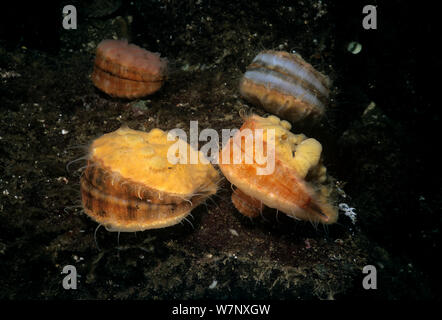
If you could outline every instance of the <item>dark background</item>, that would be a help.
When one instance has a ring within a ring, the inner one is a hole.
[[[333,131],[329,138],[335,150],[328,155],[333,164],[331,169],[334,175],[347,182],[346,191],[366,214],[360,216],[360,227],[374,245],[381,245],[391,256],[381,282],[384,289],[368,296],[372,298],[389,299],[440,299],[440,224],[441,220],[440,133],[440,107],[435,98],[439,92],[440,60],[440,18],[432,2],[380,1],[333,1],[328,4],[329,41],[333,42],[332,51],[336,105],[330,111],[329,119]],[[150,2],[135,1],[139,7],[152,8],[160,4],[168,6],[167,15],[137,16],[140,11],[124,2],[111,16],[129,12],[136,22],[133,26],[134,42],[146,41],[154,51],[158,49],[172,59],[187,52],[185,41],[175,41],[166,47],[167,36],[190,21],[194,13],[203,10],[223,13],[245,11],[251,25],[258,25],[263,18],[282,24],[271,37],[285,36],[295,22],[285,25],[276,17],[269,16],[272,8],[285,4],[281,1],[262,1],[252,5],[248,2],[210,1],[198,6],[192,1],[160,1]],[[57,56],[62,48],[61,12],[62,3],[51,1],[42,6],[40,2],[26,3],[15,0],[7,10],[3,7],[0,22],[0,45],[7,53],[24,46],[29,50]],[[361,27],[362,7],[367,4],[377,5],[378,30],[365,30]],[[374,101],[388,120],[380,123],[372,123],[358,120],[370,101]],[[345,50],[348,41],[359,41],[363,46],[361,53],[353,56]],[[13,109],[13,97],[9,96],[6,87],[0,93],[4,98],[0,108]],[[367,293],[355,288],[342,298],[366,297]],[[159,45],[148,36],[153,31],[161,41]],[[78,25],[84,23],[88,18],[79,14]],[[235,57],[228,57],[225,63],[235,62]],[[400,270],[412,264],[411,272]],[[210,32],[201,35],[201,44]],[[210,51],[203,59],[212,60]],[[373,251],[371,255],[376,258],[379,252]],[[149,32],[142,24],[149,23]],[[107,19],[106,15],[96,19]],[[382,142],[378,147],[376,141]]]

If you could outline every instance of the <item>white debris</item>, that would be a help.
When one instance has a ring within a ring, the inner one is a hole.
[[[357,215],[355,211],[354,213],[355,208],[347,206],[349,205],[345,203],[340,203],[339,206],[339,210],[343,211],[344,215],[345,215],[350,218],[353,224],[355,224],[357,219]]]
[[[3,79],[7,79],[12,78],[19,77],[22,75],[14,71],[7,71],[3,69],[0,68],[0,78]]]
[[[218,282],[216,281],[218,280],[212,280],[214,281],[210,284],[209,289],[213,289],[216,288]]]
[[[65,135],[69,133],[69,131],[64,129],[62,129],[61,132],[62,135]]]
[[[230,233],[235,236],[239,236],[238,232],[234,229],[229,229]]]

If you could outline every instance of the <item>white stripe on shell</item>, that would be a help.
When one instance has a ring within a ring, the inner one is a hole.
[[[282,68],[282,69],[287,71],[288,74],[292,75],[304,80],[314,86],[322,95],[328,96],[328,89],[312,74],[300,65],[291,60],[272,54],[268,53],[260,53],[254,58],[253,62],[260,61],[270,66]]]
[[[312,94],[299,84],[295,84],[291,82],[285,80],[278,77],[273,74],[268,73],[257,70],[250,70],[245,73],[244,77],[254,82],[259,84],[264,85],[269,88],[275,89],[294,96],[299,99],[307,102],[315,106],[324,107],[322,103],[316,96]]]

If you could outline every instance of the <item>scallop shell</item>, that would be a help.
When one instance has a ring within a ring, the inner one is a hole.
[[[241,191],[232,194],[232,200],[236,208],[245,215],[251,217],[257,216],[262,209],[262,205],[277,209],[294,218],[328,224],[337,221],[337,210],[329,200],[330,193],[328,187],[324,184],[327,180],[325,168],[322,164],[320,159],[322,148],[319,142],[314,139],[308,138],[301,134],[297,135],[290,132],[290,124],[286,121],[282,121],[274,115],[264,118],[254,115],[246,120],[237,135],[242,131],[250,129],[255,140],[256,129],[264,129],[264,153],[269,149],[269,142],[265,133],[267,129],[275,129],[275,155],[274,170],[269,174],[259,174],[258,169],[266,165],[256,161],[256,148],[253,152],[253,161],[246,162],[247,153],[244,144],[238,145],[235,136],[231,138],[221,151],[220,158],[220,168],[225,177]],[[239,151],[242,156],[241,163],[234,163],[234,154]],[[323,191],[317,193],[318,189]]]
[[[85,212],[93,219],[111,231],[138,231],[150,229],[167,227],[178,223],[188,215],[190,211],[211,195],[216,193],[218,174],[211,164],[170,164],[167,159],[167,152],[173,141],[168,141],[166,133],[159,129],[154,129],[148,133],[125,128],[121,128],[95,140],[90,147],[88,166],[81,178],[81,187],[82,201]]]
[[[126,40],[103,40],[98,46],[92,76],[92,81],[96,87],[113,97],[119,97],[131,99],[141,97],[152,94],[161,88],[166,78],[167,66],[167,60],[162,58],[158,54],[150,52],[132,44],[128,44]]]
[[[325,76],[316,70],[299,55],[281,51],[263,51],[257,55],[247,69],[240,82],[240,93],[247,100],[256,105],[262,106],[265,110],[282,118],[295,122],[308,118],[313,119],[318,119],[323,116],[328,102],[330,87],[330,80]]]

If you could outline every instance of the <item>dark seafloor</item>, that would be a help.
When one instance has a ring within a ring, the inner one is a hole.
[[[295,1],[127,1],[119,0],[77,1],[30,5],[17,1],[1,13],[0,33],[0,299],[440,299],[439,277],[441,189],[438,156],[440,119],[431,99],[440,90],[429,80],[440,66],[433,44],[441,39],[433,25],[436,11],[429,6],[399,1],[351,1],[338,3],[318,0]],[[302,129],[304,134],[318,139],[324,147],[325,165],[343,190],[340,200],[356,208],[357,220],[355,226],[348,217],[341,215],[339,223],[326,228],[296,221],[268,210],[262,218],[252,222],[240,215],[230,202],[230,184],[224,180],[217,195],[193,211],[194,220],[168,228],[135,233],[111,233],[100,228],[94,241],[95,224],[80,209],[79,178],[84,162],[73,163],[67,172],[65,164],[84,155],[89,141],[124,124],[138,130],[188,128],[190,120],[199,120],[199,128],[237,128],[241,125],[240,110],[253,111],[261,115],[266,112],[247,103],[238,94],[238,81],[253,57],[262,49],[295,50],[334,81],[333,94],[326,118],[318,126]],[[159,92],[146,98],[132,101],[111,98],[95,89],[90,79],[96,46],[103,38],[124,38],[168,58],[171,66],[169,79]],[[77,290],[63,290],[61,272],[64,265],[75,265],[80,276]],[[78,12],[78,30],[62,29],[62,7],[67,4],[75,5]],[[362,9],[365,4],[378,5],[378,30],[364,30]],[[368,264],[377,266],[378,290],[363,290],[361,269]],[[352,41],[363,44],[360,54],[348,53],[347,44]]]

